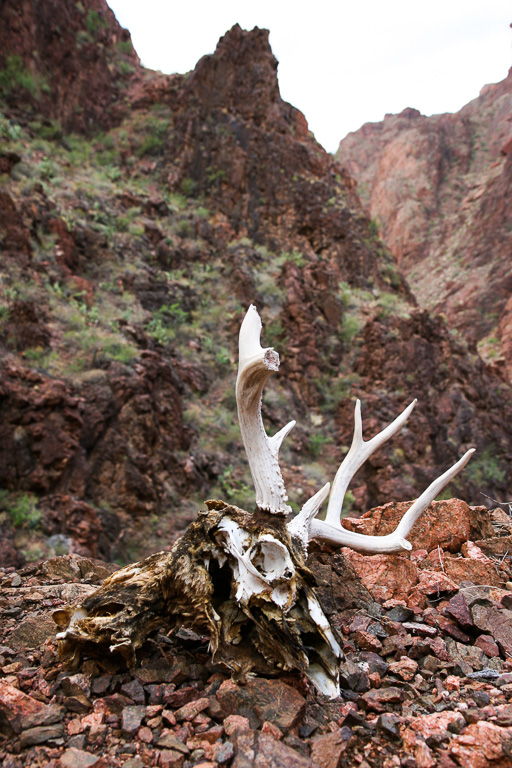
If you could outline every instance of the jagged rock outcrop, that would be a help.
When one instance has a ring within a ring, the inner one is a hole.
[[[512,71],[502,82],[484,87],[479,96],[457,113],[424,117],[416,109],[407,109],[398,115],[387,115],[382,123],[368,124],[343,139],[336,157],[357,180],[359,193],[381,229],[382,235],[403,269],[421,306],[444,313],[450,326],[460,330],[471,344],[482,341],[482,350],[489,360],[503,354],[510,372],[511,362],[505,309],[512,287],[509,265],[512,225],[509,201],[511,178],[511,143]]]

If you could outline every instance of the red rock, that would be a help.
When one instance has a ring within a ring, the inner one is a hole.
[[[375,599],[383,602],[390,599],[402,598],[418,580],[418,568],[403,554],[389,555],[363,555],[347,548],[342,548],[341,552],[348,560],[361,580],[364,586],[368,589]]]
[[[278,740],[281,740],[283,735],[281,731],[275,724],[268,721],[265,721],[262,725],[261,729],[261,733],[264,733]]]
[[[398,688],[390,686],[390,687],[378,689],[372,689],[363,694],[361,698],[364,702],[368,710],[374,711],[379,714],[385,711],[389,704],[393,704],[402,702],[406,696],[404,691]]]
[[[369,632],[359,630],[353,634],[353,639],[359,649],[374,652],[378,654],[382,649],[382,643],[377,637]]]
[[[458,586],[451,579],[441,572],[436,572],[425,570],[419,571],[419,583],[415,590],[427,596],[438,595],[443,592],[453,592],[458,590]]]
[[[447,576],[453,580],[456,584],[460,584],[464,581],[471,581],[477,584],[486,584],[495,586],[499,586],[501,582],[499,575],[494,564],[489,558],[483,557],[482,559],[472,558],[464,558],[446,557],[444,561],[444,566]]]
[[[458,625],[449,619],[441,615],[439,615],[437,619],[437,624],[444,634],[447,634],[451,637],[460,642],[464,642],[466,643],[470,641],[470,637],[460,629]]]
[[[185,755],[181,753],[171,749],[164,749],[160,751],[158,761],[159,759],[158,765],[162,768],[181,768],[185,760]]]
[[[512,611],[499,607],[495,604],[481,605],[477,603],[472,606],[471,611],[475,625],[485,633],[491,635],[500,648],[508,656],[512,656]]]
[[[416,522],[408,537],[413,547],[413,551],[422,550],[431,551],[439,546],[444,550],[456,553],[465,542],[477,531],[481,529],[492,533],[492,526],[489,520],[487,525],[479,522],[473,511],[464,501],[452,499],[448,501],[434,501]],[[412,502],[390,502],[382,506],[372,509],[359,519],[345,518],[342,525],[350,530],[372,535],[386,535],[394,530],[410,506]],[[484,538],[483,535],[475,538]]]
[[[412,760],[411,765],[414,765],[414,768],[434,768],[436,762],[429,747],[421,737],[421,740],[412,729],[407,728],[401,731],[402,741],[402,748],[405,755],[410,755]]]
[[[179,708],[192,701],[200,697],[200,693],[196,687],[187,686],[174,691],[166,696],[166,704],[174,708]]]
[[[465,558],[480,560],[486,563],[489,559],[475,543],[471,541],[468,541],[463,544],[461,548],[461,552]]]
[[[62,708],[54,705],[46,705],[15,688],[4,680],[0,680],[0,711],[8,722],[15,733],[19,733],[23,730],[38,726],[48,725],[56,722],[62,718]]]
[[[214,743],[222,737],[225,731],[223,725],[216,725],[201,733],[200,734],[201,739],[210,743]]]
[[[456,691],[458,692],[460,689],[460,678],[455,675],[448,675],[444,682],[445,687],[449,692]]]
[[[138,740],[147,744],[151,743],[153,740],[153,732],[148,726],[144,726],[138,729],[137,736]]]
[[[250,726],[249,719],[245,717],[238,715],[230,715],[224,719],[223,725],[227,736],[231,736],[238,731],[246,731],[250,730]]]
[[[157,742],[158,747],[174,751],[184,755],[189,755],[189,748],[181,741],[177,737],[176,733],[165,728],[160,735]]]
[[[204,697],[195,700],[186,704],[177,710],[176,710],[174,714],[177,721],[181,722],[185,720],[190,721],[194,719],[199,713],[207,709],[210,703],[208,698]]]
[[[445,610],[445,612],[456,620],[463,629],[469,629],[474,626],[473,620],[471,614],[466,598],[463,592],[459,592],[451,598],[448,606]]]
[[[273,738],[265,734],[259,734],[257,741],[257,756],[254,762],[254,766],[258,768],[313,768],[312,761],[308,758],[303,756],[296,750],[291,748],[281,741],[277,741]],[[237,762],[239,756],[238,753],[233,764],[233,768],[240,768],[248,763],[241,762]]]
[[[474,642],[475,646],[481,649],[488,657],[492,658],[500,656],[499,649],[492,636],[488,635],[480,635]]]
[[[224,681],[217,692],[217,696],[225,712],[229,714],[235,714],[242,708],[250,708],[261,721],[269,720],[285,732],[299,724],[304,716],[306,703],[304,698],[295,689],[279,680],[269,680],[262,678],[255,678],[242,687],[230,681]]]
[[[347,740],[342,737],[341,729],[335,732],[313,738],[310,743],[311,751],[311,759],[322,768],[339,768],[343,752],[347,749]]]
[[[408,725],[408,727],[417,733],[421,734],[425,740],[430,736],[440,736],[444,734],[452,723],[463,723],[463,716],[458,712],[448,711],[436,713],[414,717]]]
[[[493,764],[506,767],[511,764],[511,760],[509,746],[512,740],[512,728],[500,727],[491,722],[480,721],[468,726],[463,733],[454,736],[449,745],[449,753],[458,763],[466,768],[486,768]]]
[[[174,714],[175,713],[170,710],[163,709],[161,714],[162,718],[170,725],[172,726],[176,725],[176,719]]]
[[[412,562],[417,563],[421,563],[427,558],[428,554],[428,550],[424,549],[418,549],[420,550],[415,550],[410,553],[410,558]]]
[[[359,631],[365,631],[371,623],[372,621],[371,617],[361,613],[356,613],[353,618],[348,629],[349,632],[353,633]]]
[[[71,747],[71,748],[66,749],[59,759],[58,765],[62,768],[92,768],[92,766],[99,768],[100,764],[104,765],[104,762],[98,756],[83,750]]]
[[[390,664],[388,670],[392,674],[397,675],[406,681],[411,681],[414,677],[418,669],[418,663],[412,659],[407,657],[403,657],[398,661]]]
[[[422,637],[426,637],[431,638],[435,637],[438,633],[435,628],[426,624],[419,622],[403,622],[402,625],[404,629],[412,634],[418,635]]]

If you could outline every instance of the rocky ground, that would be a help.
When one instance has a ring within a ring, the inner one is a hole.
[[[58,659],[53,611],[90,593],[117,567],[76,555],[57,557],[25,569],[4,568],[1,573],[0,703],[1,731],[0,758],[4,767],[41,766],[80,768],[87,766],[178,766],[256,768],[368,766],[504,768],[512,762],[512,590],[509,552],[512,540],[512,521],[500,508],[490,512],[455,501],[435,502],[413,530],[411,554],[362,556],[345,549],[340,554],[319,547],[309,559],[325,609],[344,641],[341,698],[329,701],[319,694],[300,675],[290,672],[273,679],[254,677],[245,685],[237,684],[208,659],[208,638],[183,630],[169,638],[164,627],[142,647],[134,669],[127,669],[120,656],[95,651],[84,655],[75,669]],[[402,505],[387,505],[346,523],[355,530],[383,533],[403,514]]]

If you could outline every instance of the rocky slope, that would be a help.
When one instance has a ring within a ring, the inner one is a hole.
[[[344,446],[351,442],[353,397],[362,396],[366,435],[376,432],[417,395],[422,405],[393,444],[382,449],[361,472],[347,501],[358,512],[384,500],[412,498],[470,446],[478,447],[477,458],[448,492],[478,503],[481,490],[492,496],[511,494],[506,470],[512,453],[510,388],[451,337],[443,323],[418,310],[406,282],[360,206],[352,179],[315,142],[302,115],[279,98],[274,57],[264,30],[243,31],[236,25],[190,74],[166,76],[133,67],[119,92],[116,67],[110,69],[110,86],[122,107],[109,131],[91,133],[91,121],[70,125],[66,119],[83,95],[71,89],[61,113],[58,93],[35,93],[26,107],[5,95],[0,128],[4,142],[0,233],[3,260],[0,340],[3,351],[1,376],[0,467],[4,564],[15,565],[61,551],[129,560],[170,544],[206,497],[217,496],[251,508],[253,496],[235,418],[236,336],[246,306],[255,301],[264,319],[264,340],[283,353],[282,373],[265,394],[264,417],[271,430],[296,417],[299,425],[285,447],[283,463],[290,496],[295,508],[334,474]],[[97,55],[109,58],[125,36],[101,5],[76,6],[68,26],[74,29],[88,19],[104,19]],[[20,3],[16,18],[31,18],[31,35],[56,23],[58,4],[49,4],[40,18],[31,4]],[[48,71],[49,82],[66,76],[61,66],[69,37],[62,35],[60,54]],[[4,56],[22,55],[18,36],[10,34]],[[94,82],[96,58],[83,60],[84,79]],[[12,28],[12,6],[3,3],[0,13]],[[23,71],[36,67],[35,58],[23,52]]]
[[[341,141],[336,157],[358,182],[358,190],[377,226],[406,275],[420,306],[444,313],[451,328],[459,330],[473,347],[478,343],[481,353],[490,361],[512,370],[510,351],[510,295],[512,287],[509,259],[512,241],[512,223],[509,203],[512,163],[510,155],[512,147],[512,71],[504,81],[484,87],[479,96],[457,113],[424,117],[416,109],[407,109],[398,115],[387,115],[382,123],[367,124]]]
[[[325,609],[343,641],[342,697],[328,701],[295,672],[268,679],[254,676],[243,686],[227,678],[225,668],[211,664],[207,639],[190,631],[169,637],[164,628],[140,649],[136,668],[127,669],[119,653],[88,653],[74,668],[58,660],[52,612],[93,592],[113,568],[77,555],[58,557],[20,570],[0,569],[0,758],[5,768],[33,765],[51,768],[112,767],[217,768],[228,765],[238,768],[327,768],[415,766],[434,768],[504,768],[510,764],[512,736],[512,593],[500,585],[510,586],[510,565],[498,555],[510,546],[512,527],[509,516],[453,501],[435,503],[412,532],[413,553],[364,557],[346,549],[337,554],[321,548],[309,558]],[[383,534],[401,517],[404,505],[386,505],[357,520],[345,521],[354,530]]]
[[[36,118],[57,119],[63,131],[85,131],[94,132],[112,125],[128,110],[124,97],[126,87],[140,67],[139,59],[133,48],[129,32],[120,27],[105,0],[88,0],[88,2],[64,3],[59,0],[49,0],[43,4],[5,0],[0,9],[0,93],[12,112],[21,116],[31,114]]]

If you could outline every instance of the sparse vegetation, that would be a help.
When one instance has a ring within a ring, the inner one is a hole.
[[[44,83],[43,79],[35,77],[25,66],[21,56],[17,55],[9,55],[6,59],[5,67],[0,72],[0,95],[6,96],[10,95],[14,92],[27,93],[32,96],[36,96]]]
[[[0,489],[0,515],[7,514],[10,518],[14,527],[31,529],[36,527],[39,523],[41,518],[41,513],[37,505],[38,501],[37,497],[33,494],[12,492]]]

